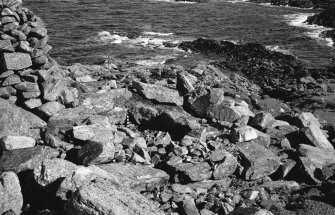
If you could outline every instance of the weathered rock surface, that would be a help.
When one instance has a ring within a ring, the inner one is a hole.
[[[34,147],[19,149],[17,149],[9,151],[4,151],[0,159],[0,171],[13,171],[17,173],[22,172],[28,170],[32,170],[39,166],[41,166],[40,165],[44,159],[49,159],[57,157],[59,154],[58,150],[53,149],[49,147],[36,146]]]
[[[310,142],[315,146],[327,149],[334,150],[334,148],[332,144],[330,143],[321,130],[317,125],[313,124],[308,125],[310,126],[305,127],[302,131]]]
[[[141,95],[148,99],[158,101],[156,102],[163,103],[172,104],[179,105],[179,106],[183,105],[184,101],[183,97],[178,94],[180,93],[176,90],[170,89],[162,86],[149,84],[144,83],[140,82],[133,82],[133,88],[137,90]]]
[[[1,138],[0,139],[0,150],[4,150],[5,151],[17,149],[24,148],[34,147],[36,142],[34,138],[23,136],[5,136]]]
[[[23,206],[23,197],[21,192],[21,188],[19,179],[15,173],[13,172],[2,172],[0,176],[0,213],[3,214],[8,211],[12,211],[13,214],[17,215],[21,214],[21,209]]]
[[[267,176],[275,172],[279,168],[280,164],[280,159],[274,153],[262,146],[253,141],[248,142],[238,143],[237,147],[243,159],[242,164],[245,169],[245,179],[250,180],[254,180],[259,179],[265,176]]]
[[[145,191],[146,189],[150,189],[159,186],[161,186],[167,183],[169,179],[169,175],[163,171],[153,168],[145,166],[139,165],[116,163],[112,164],[106,164],[98,165],[100,168],[116,176],[123,185],[131,188],[138,191]]]
[[[160,215],[164,214],[155,207],[153,203],[148,200],[141,195],[129,189],[115,184],[110,181],[101,179],[96,179],[96,181],[84,186],[80,188],[74,193],[73,197],[67,204],[65,208],[64,214],[70,215],[85,214],[105,214],[144,215]]]

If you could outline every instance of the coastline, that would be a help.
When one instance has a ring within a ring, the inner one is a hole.
[[[309,69],[296,57],[277,52],[257,43],[239,43],[203,38],[171,44],[165,41],[149,40],[138,35],[111,34],[107,30],[98,35],[101,41],[118,43],[132,39],[141,44],[156,46],[166,46],[201,55],[212,57],[206,62],[196,62],[196,66],[186,67],[167,63],[148,65],[140,65],[111,58],[104,59],[97,65],[74,64],[69,66],[62,66],[49,56],[48,33],[42,20],[27,9],[23,9],[21,0],[11,0],[2,4],[1,13],[3,34],[1,39],[0,110],[0,214],[31,215],[43,214],[52,215],[108,214],[123,215],[161,215],[165,214],[208,215],[224,214],[231,215],[261,215],[313,214],[333,215],[335,211],[334,203],[335,185],[335,115],[335,67],[324,69]],[[158,36],[163,37],[172,35],[146,31],[146,36]]]

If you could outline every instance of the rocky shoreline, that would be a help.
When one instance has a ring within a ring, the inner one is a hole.
[[[61,214],[76,215],[82,214],[151,215],[165,214],[206,215],[224,214],[235,215],[252,215],[335,214],[335,149],[334,109],[335,87],[334,68],[324,69],[308,69],[294,57],[271,51],[258,44],[238,44],[201,38],[179,44],[179,48],[213,57],[211,63],[199,63],[196,67],[186,68],[176,65],[140,66],[112,59],[101,65],[81,65],[61,66],[49,57],[48,35],[42,20],[25,8],[20,0],[1,1],[1,34],[0,115],[0,214],[49,215]]]

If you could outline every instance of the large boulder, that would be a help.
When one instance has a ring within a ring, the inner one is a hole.
[[[242,165],[244,168],[245,180],[254,180],[262,178],[271,174],[275,172],[279,168],[280,164],[280,158],[268,149],[258,144],[254,141],[249,141],[251,142],[246,142],[235,144],[242,157]]]
[[[0,176],[0,214],[4,214],[5,212],[9,211],[13,212],[13,214],[17,215],[21,214],[21,209],[23,205],[23,195],[22,197],[20,182],[18,176],[13,172],[3,172]]]
[[[16,106],[5,100],[0,98],[0,121],[4,123],[0,127],[0,137],[7,136],[26,136],[31,137],[35,139],[40,139],[40,128],[47,126],[45,122],[35,115]]]
[[[20,53],[16,52],[18,53],[2,53],[0,57],[1,59],[2,64],[1,65],[1,71],[14,70],[21,70],[29,67],[32,66],[32,61],[30,55],[25,53]]]
[[[150,167],[139,165],[128,164],[120,163],[115,163],[111,164],[106,164],[98,165],[100,168],[116,176],[122,184],[131,188],[140,191],[146,191],[147,188],[152,188],[163,185],[167,183],[169,179],[169,175],[163,171]]]
[[[154,204],[143,196],[135,192],[130,190],[129,188],[123,187],[109,180],[105,179],[98,178],[89,184],[83,186],[76,191],[73,196],[66,205],[64,210],[64,214],[69,215],[81,215],[88,214],[93,215],[106,214],[139,215],[163,215],[164,213],[158,210]]]

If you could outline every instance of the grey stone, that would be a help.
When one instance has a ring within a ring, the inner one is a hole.
[[[27,68],[33,65],[29,54],[16,52],[17,53],[2,53],[0,57],[2,63],[1,67],[2,71],[13,70],[19,70]]]
[[[177,86],[176,86],[179,91],[184,95],[189,93],[195,90],[192,83],[191,79],[189,78],[190,76],[191,75],[186,72],[181,72],[177,74]],[[197,78],[195,76],[193,80]]]
[[[66,108],[65,107],[65,106],[55,101],[51,101],[39,106],[38,110],[41,115],[48,118],[51,117],[56,114],[60,111]]]
[[[25,148],[8,151],[4,151],[3,154],[0,159],[0,172],[3,171],[13,171],[17,173],[28,170],[32,170],[41,165],[41,162],[45,159],[49,159],[57,157],[59,154],[58,150],[53,149],[49,147],[35,146],[36,147]]]
[[[41,162],[41,165],[34,169],[34,177],[36,182],[40,185],[44,187],[49,185],[61,178],[65,178],[72,175],[76,170],[78,167],[74,164],[68,161],[61,159],[55,158],[57,159],[46,159]]]
[[[231,135],[231,139],[236,142],[244,142],[252,140],[257,138],[258,136],[257,130],[253,128],[250,126],[241,126],[243,127],[235,128],[233,129],[230,135]]]
[[[318,126],[312,123],[308,126],[302,129],[302,131],[310,142],[315,146],[320,147],[327,149],[334,150],[334,149],[333,145],[329,142],[321,130]]]
[[[19,179],[15,173],[13,172],[2,172],[0,176],[0,214],[4,214],[7,211],[11,211],[16,215],[22,214],[21,213],[21,209],[23,205],[23,197],[21,192],[21,188]]]
[[[0,40],[0,51],[3,52],[13,52],[15,51],[13,46],[12,45],[10,40]]]
[[[179,106],[183,105],[184,100],[182,96],[180,96],[178,91],[176,90],[161,86],[157,85],[143,83],[135,81],[134,81],[132,86],[135,89],[143,96],[148,99],[158,101],[156,102],[163,103],[172,104],[179,105]]]
[[[6,151],[10,150],[14,150],[16,149],[34,147],[35,145],[36,140],[30,137],[22,136],[5,136],[1,138],[0,139],[0,150]]]
[[[188,197],[187,195],[183,201],[183,211],[185,215],[200,215],[197,208],[195,204],[195,202],[193,198],[189,196]]]
[[[184,194],[188,193],[192,193],[193,191],[189,186],[185,185],[177,184],[173,184],[171,187],[171,188],[174,192]]]
[[[179,174],[186,177],[191,182],[195,182],[204,180],[209,179],[212,177],[212,173],[211,168],[208,163],[204,162],[202,163],[193,164],[191,163],[182,163],[174,165],[175,171]]]
[[[214,170],[213,175],[214,179],[219,180],[232,175],[235,171],[238,164],[237,159],[231,154],[227,152],[225,154],[224,160],[219,164],[218,164]]]
[[[25,106],[29,109],[34,109],[42,105],[42,103],[40,99],[31,99],[29,100],[28,100],[24,102]]]
[[[117,177],[120,182],[125,186],[127,186],[135,190],[139,191],[143,191],[164,185],[168,182],[169,178],[168,174],[161,170],[149,167],[143,165],[139,165],[120,163],[113,163],[109,164],[102,164],[97,166]]]
[[[21,83],[20,77],[14,74],[14,75],[9,76],[2,82],[2,86],[9,86]]]
[[[0,128],[0,138],[7,135],[16,136],[26,136],[31,137],[35,139],[39,139],[40,129],[41,128],[47,125],[45,122],[33,114],[18,107],[3,99],[0,99],[0,122],[6,122]]]
[[[279,168],[280,164],[280,159],[274,153],[262,146],[253,141],[249,141],[251,142],[246,142],[235,144],[240,153],[242,157],[242,165],[245,169],[245,180],[255,180],[269,175],[275,172]]]
[[[156,208],[154,204],[141,195],[125,187],[119,186],[115,183],[110,181],[111,180],[97,178],[94,182],[83,186],[76,191],[73,196],[68,202],[65,207],[64,214],[69,215],[92,214],[90,215],[107,214],[137,215],[163,215],[164,213]]]
[[[302,128],[307,127],[311,124],[313,124],[317,126],[317,127],[321,127],[321,125],[316,117],[310,112],[304,112],[302,113],[297,116],[299,123],[301,127]]]
[[[27,82],[22,82],[16,85],[15,86],[16,89],[23,92],[39,92],[39,87],[37,83]]]
[[[275,118],[269,113],[263,111],[258,113],[257,113],[254,118],[253,117],[250,123],[253,127],[258,128],[262,130],[266,128],[272,127],[272,126],[275,122]]]

